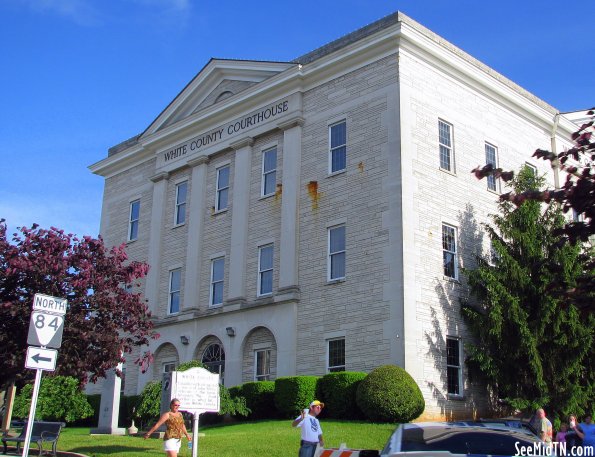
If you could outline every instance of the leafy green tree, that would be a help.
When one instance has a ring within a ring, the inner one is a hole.
[[[553,189],[536,189],[532,188],[503,193],[500,197],[500,201],[509,201],[518,206],[528,199],[547,203],[556,202],[561,205],[563,212],[567,213],[571,211],[578,217],[568,218],[561,227],[557,227],[555,233],[561,235],[558,242],[587,243],[595,244],[595,107],[586,113],[589,118],[572,136],[574,146],[559,153],[538,149],[534,152],[533,157],[551,162],[552,168],[558,168],[566,173],[566,181],[561,187]],[[591,298],[595,291],[595,282],[591,274],[586,274],[574,282],[573,286],[568,288],[558,287],[556,293],[565,300],[566,305],[573,304],[586,313],[595,313],[595,301]],[[490,164],[476,168],[472,171],[479,180],[490,175],[508,182],[514,178],[514,173],[497,168]],[[587,271],[595,268],[595,259],[591,256],[586,258]]]
[[[93,415],[93,409],[89,403],[85,394],[81,391],[79,383],[77,379],[73,377],[55,376],[47,376],[42,379],[40,386],[35,418],[41,420],[49,420],[71,422],[89,417]],[[26,384],[15,398],[13,410],[13,416],[21,418],[25,418],[29,416],[33,388],[33,384]]]
[[[592,405],[595,398],[594,344],[595,334],[595,316],[591,313],[581,313],[575,305],[567,303],[559,289],[575,286],[577,281],[586,276],[593,278],[592,257],[580,243],[560,242],[561,230],[565,223],[562,211],[555,202],[546,206],[538,200],[526,199],[521,204],[504,200],[499,203],[499,213],[493,216],[493,225],[484,225],[492,243],[490,257],[477,257],[478,268],[465,271],[473,300],[463,304],[463,315],[476,339],[474,343],[467,345],[467,362],[470,370],[482,376],[497,397],[516,409],[526,410],[541,406],[548,408],[548,413],[553,415],[580,414]],[[539,190],[543,184],[543,178],[537,177],[526,167],[511,182],[515,195]],[[584,298],[592,301],[594,296]]]
[[[136,416],[140,418],[143,423],[156,420],[160,416],[161,393],[162,384],[161,381],[149,381],[143,389],[140,395],[140,400],[137,408],[136,409]]]

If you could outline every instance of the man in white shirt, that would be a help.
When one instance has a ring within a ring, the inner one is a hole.
[[[316,448],[319,443],[322,448],[324,444],[321,426],[316,416],[318,416],[325,404],[317,400],[316,400],[310,403],[309,410],[305,409],[303,410],[301,415],[296,418],[292,423],[292,427],[301,427],[301,442],[298,457],[313,457],[316,451]]]

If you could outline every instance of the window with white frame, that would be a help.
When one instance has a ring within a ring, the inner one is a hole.
[[[457,243],[456,242],[456,228],[443,223],[442,228],[443,263],[443,267],[444,275],[451,278],[458,279]]]
[[[346,242],[345,225],[339,225],[328,229],[328,281],[343,279],[345,278],[346,270]]]
[[[176,363],[174,362],[164,362],[162,365],[162,373],[169,373],[175,371],[176,367]]]
[[[169,292],[169,302],[168,313],[171,314],[178,313],[180,310],[180,302],[181,280],[181,269],[179,268],[170,271]]]
[[[174,219],[174,225],[180,225],[185,223],[186,213],[187,189],[188,185],[187,180],[176,185],[176,199]]]
[[[533,176],[537,176],[537,167],[532,164],[528,163],[525,163],[525,167],[532,171]]]
[[[210,298],[210,306],[222,305],[223,301],[224,273],[224,257],[220,257],[212,260],[211,263],[211,275]]]
[[[330,147],[329,152],[329,173],[335,173],[346,169],[346,140],[347,136],[346,129],[346,121],[342,121],[329,126],[329,143]]]
[[[486,142],[485,147],[486,165],[492,165],[494,169],[498,167],[497,155],[497,151],[496,147]],[[493,191],[497,191],[497,178],[491,174],[487,176],[487,189]]]
[[[261,349],[254,352],[255,368],[255,381],[265,381],[270,380],[271,349]]]
[[[230,167],[228,165],[217,169],[216,195],[215,210],[218,211],[222,211],[228,208],[229,189]]]
[[[439,148],[440,168],[454,173],[454,163],[452,133],[452,125],[439,119]]]
[[[261,195],[266,196],[274,194],[276,189],[276,181],[277,159],[277,147],[264,151],[262,157],[262,176]]]
[[[462,374],[461,351],[461,341],[459,338],[447,337],[446,342],[447,380],[447,393],[451,395],[462,396]]]
[[[345,371],[345,338],[337,338],[335,339],[328,340],[328,359],[327,372],[334,372]]]
[[[259,248],[258,280],[257,295],[259,296],[271,294],[273,287],[273,261],[274,247],[273,243]]]
[[[129,222],[128,240],[131,241],[136,240],[138,237],[139,222],[140,214],[140,200],[136,200],[130,203]]]

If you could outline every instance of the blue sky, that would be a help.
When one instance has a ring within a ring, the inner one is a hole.
[[[593,35],[594,0],[501,0],[490,2],[479,0],[320,0],[278,1],[146,0],[0,0],[0,178],[0,218],[5,218],[12,233],[17,226],[29,226],[35,222],[45,228],[55,226],[78,235],[98,236],[104,179],[91,173],[86,167],[106,157],[108,148],[143,131],[212,57],[288,61],[399,9],[563,112],[589,108],[595,105],[595,41]]]

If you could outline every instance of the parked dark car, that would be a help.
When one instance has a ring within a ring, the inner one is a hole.
[[[503,456],[528,455],[551,455],[543,442],[529,429],[515,423],[511,425],[502,422],[486,421],[460,421],[456,422],[439,422],[409,423],[398,426],[389,439],[385,447],[380,453],[380,457],[404,457],[416,455],[443,455],[447,452],[454,456]]]

